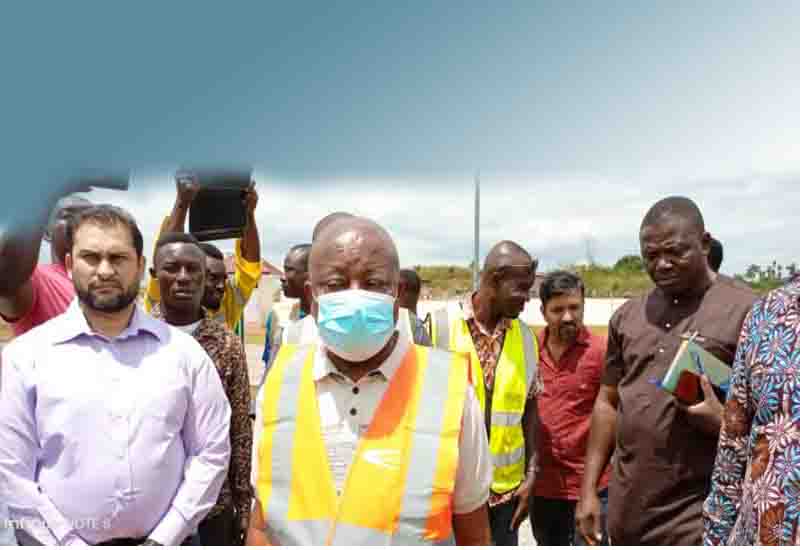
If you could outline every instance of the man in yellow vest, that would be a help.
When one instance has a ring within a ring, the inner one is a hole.
[[[207,268],[206,289],[202,305],[210,318],[226,325],[229,329],[234,330],[242,317],[244,309],[261,277],[262,271],[260,252],[260,240],[254,213],[258,202],[258,195],[253,184],[243,199],[246,215],[246,222],[243,238],[236,239],[234,249],[234,276],[230,280],[227,276],[223,254],[211,243],[201,243],[201,247],[206,253]],[[183,232],[189,209],[200,188],[195,176],[188,176],[184,178],[176,178],[176,199],[171,213],[162,223],[156,242],[162,234],[173,232]],[[145,309],[149,314],[154,308],[159,316],[161,295],[157,279],[149,277],[144,301]]]
[[[433,345],[439,348],[468,353],[472,356],[471,377],[484,413],[493,465],[493,478],[489,503],[489,513],[493,543],[497,545],[518,545],[518,527],[527,515],[529,500],[536,474],[536,441],[539,421],[535,397],[541,389],[537,369],[539,351],[531,328],[517,318],[523,310],[535,278],[536,263],[522,247],[512,241],[502,241],[493,247],[486,258],[478,290],[462,301],[458,312],[449,313],[447,309],[434,312],[432,326]]]
[[[350,217],[330,224],[313,243],[310,261],[310,279],[306,287],[319,331],[319,343],[303,347],[284,343],[267,377],[260,414],[261,428],[255,504],[248,533],[247,545],[424,545],[452,542],[462,545],[487,545],[490,541],[487,508],[491,471],[488,445],[477,398],[468,378],[469,356],[411,344],[397,332],[399,262],[396,248],[387,231],[368,219]]]
[[[398,300],[400,307],[400,327],[407,333],[407,337],[413,340],[414,344],[431,346],[430,336],[424,322],[417,316],[417,308],[421,287],[421,280],[415,270],[409,269],[402,269],[400,272],[400,286]]]

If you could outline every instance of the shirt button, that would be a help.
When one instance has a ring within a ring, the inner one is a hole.
[[[357,395],[359,392],[360,391],[358,387],[353,387],[352,392]]]
[[[351,416],[354,416],[358,413],[357,412],[356,408],[351,408],[349,412],[350,412]]]
[[[665,326],[667,329],[671,328],[671,324],[667,322],[665,325]]]
[[[673,302],[674,304],[678,304],[679,302],[679,301],[677,298],[673,300]]]
[[[659,353],[664,353],[664,349],[663,348],[659,348]]]

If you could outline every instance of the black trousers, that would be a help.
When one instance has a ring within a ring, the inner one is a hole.
[[[577,529],[575,522],[576,501],[561,499],[552,499],[540,497],[533,497],[529,510],[530,521],[534,536],[538,545],[543,546],[585,546],[586,544]],[[598,493],[601,504],[601,514],[603,521],[603,536],[600,545],[608,545],[608,539],[605,527],[605,520],[607,513],[608,493],[606,488]]]
[[[204,519],[198,526],[198,536],[200,545],[207,546],[238,546],[243,544],[241,538],[240,527],[235,513],[233,507],[228,507],[221,513]]]
[[[513,498],[509,501],[489,508],[489,518],[492,541],[493,546],[518,546],[518,531],[511,529],[512,518],[517,504],[517,499]]]

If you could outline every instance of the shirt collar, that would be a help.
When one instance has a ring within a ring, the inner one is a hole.
[[[60,319],[61,323],[55,343],[63,343],[83,335],[94,337],[107,338],[95,332],[89,325],[76,297]],[[168,329],[166,324],[146,314],[138,304],[136,304],[129,325],[113,340],[123,340],[137,336],[142,332],[146,332],[156,337],[162,342],[166,341],[168,334]]]
[[[404,357],[408,349],[409,344],[406,338],[398,337],[397,342],[393,351],[383,362],[381,366],[367,374],[367,377],[377,372],[381,374],[386,380],[390,380],[401,364]],[[329,376],[344,376],[335,366],[328,357],[324,343],[320,342],[317,347],[313,370],[314,381],[318,382]]]
[[[482,332],[487,333],[482,325],[476,320],[473,302],[476,292],[472,292],[466,296],[461,300],[460,304],[465,321],[472,319]],[[504,330],[507,330],[511,325],[512,319],[502,317],[498,323],[498,327],[500,327]]]

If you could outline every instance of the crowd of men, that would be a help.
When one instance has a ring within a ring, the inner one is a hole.
[[[243,343],[233,330],[261,277],[260,239],[256,222],[257,193],[252,186],[243,199],[247,222],[235,244],[234,277],[227,278],[222,252],[183,230],[198,188],[195,181],[179,180],[174,207],[163,223],[153,251],[143,307],[136,300],[146,269],[142,233],[128,211],[69,195],[52,197],[46,213],[7,229],[0,241],[0,316],[10,323],[16,338],[3,349],[0,402],[0,543],[82,545],[379,545],[400,544],[517,545],[520,524],[527,518],[540,545],[800,544],[800,282],[796,280],[758,300],[747,286],[718,273],[723,249],[710,235],[697,204],[682,196],[661,199],[644,214],[638,237],[644,264],[655,288],[621,306],[612,316],[607,336],[593,333],[583,322],[586,291],[579,275],[564,271],[549,272],[538,290],[546,326],[537,332],[519,318],[532,291],[538,263],[520,244],[504,239],[486,255],[477,290],[422,320],[416,312],[422,283],[416,271],[404,269],[390,232],[373,220],[337,211],[317,222],[309,242],[290,247],[284,261],[283,294],[298,301],[286,320],[273,313],[267,316],[263,376],[253,403]],[[686,338],[733,367],[727,399],[703,375],[699,401],[684,403],[658,385]],[[52,264],[37,263],[42,240],[50,241]]]

